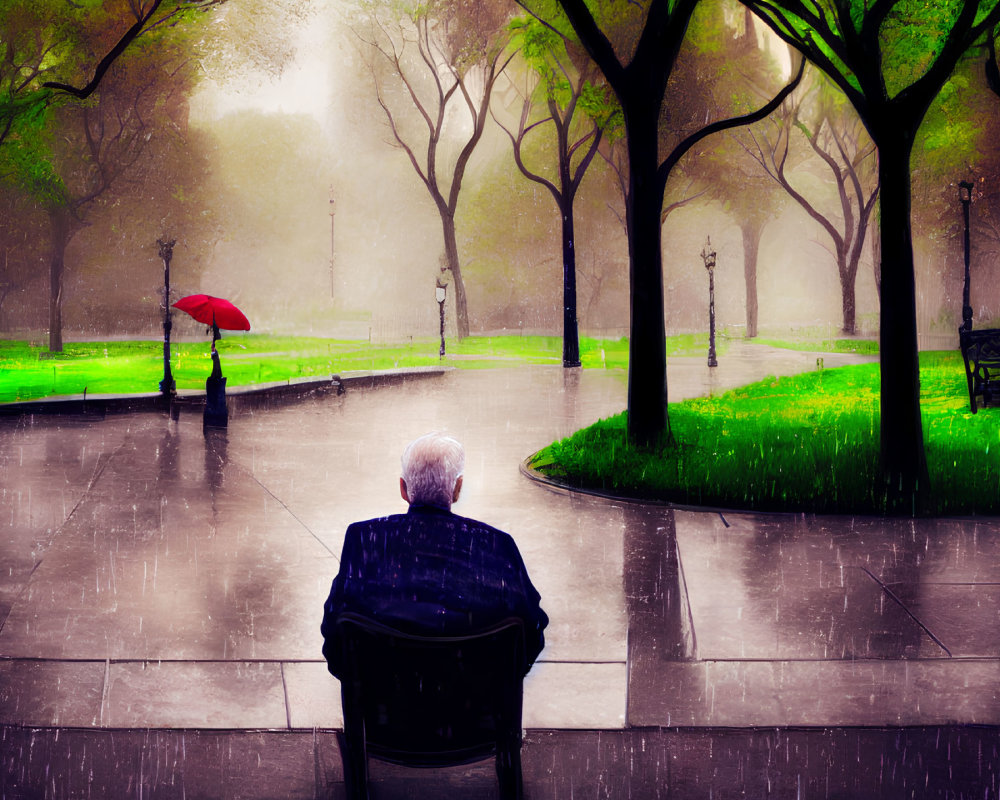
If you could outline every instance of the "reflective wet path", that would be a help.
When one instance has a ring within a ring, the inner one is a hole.
[[[346,527],[352,520],[403,509],[396,482],[399,454],[407,441],[431,429],[446,430],[465,442],[469,463],[459,512],[486,520],[514,535],[551,620],[546,649],[526,682],[524,725],[531,731],[602,731],[619,737],[604,756],[612,761],[670,743],[625,740],[635,731],[680,726],[757,729],[813,725],[825,732],[845,726],[999,725],[1000,713],[1000,527],[994,519],[904,521],[678,510],[555,492],[520,475],[520,460],[543,445],[624,406],[626,381],[621,373],[535,368],[455,372],[232,414],[228,431],[204,434],[199,414],[44,417],[0,420],[0,717],[8,762],[19,726],[41,729],[166,729],[299,731],[340,726],[339,688],[322,661],[319,620]],[[673,360],[669,388],[674,399],[808,367],[815,357],[749,348],[711,374],[700,360]],[[989,765],[987,786],[996,786],[996,750],[979,755]],[[545,752],[546,737],[528,733],[536,754]],[[40,733],[41,750],[60,746]]]

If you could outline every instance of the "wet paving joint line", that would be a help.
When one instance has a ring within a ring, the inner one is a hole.
[[[287,504],[276,495],[251,472],[243,467],[239,467],[269,495],[287,511],[292,518],[296,520],[328,553],[336,559],[339,565],[339,554],[335,553],[311,528],[290,509]]]
[[[110,680],[110,659],[105,659],[105,666],[103,678],[101,704],[99,714],[99,725],[104,726],[105,722],[104,717],[106,708],[109,708]]]
[[[292,728],[290,705],[286,678],[284,666],[284,662],[280,662],[279,667],[284,698],[286,722],[288,729]]]
[[[907,606],[887,585],[863,565],[859,565],[859,569],[863,571],[880,586],[882,590],[904,610],[910,618],[914,620],[927,634],[936,644],[942,648],[949,658],[953,657],[951,652],[939,638],[915,615],[910,610]]]
[[[101,454],[86,488],[53,535],[53,539],[61,531],[88,497],[96,484],[100,479],[107,467],[111,462],[126,445],[130,440],[126,439],[110,454]]]
[[[7,620],[9,618],[10,612],[21,600],[28,589],[31,579],[42,563],[45,558],[39,558],[25,578],[10,605],[6,614],[0,617],[0,633],[2,633]]]

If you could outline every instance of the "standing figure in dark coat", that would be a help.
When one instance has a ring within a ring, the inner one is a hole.
[[[409,512],[355,523],[347,529],[339,570],[325,604],[322,631],[325,641],[323,650],[331,674],[340,677],[339,648],[335,640],[335,622],[341,611],[356,612],[406,632],[427,635],[465,635],[514,615],[524,620],[528,668],[543,648],[547,616],[539,605],[540,597],[529,578],[516,544],[508,534],[478,521],[453,514],[450,507],[460,496],[465,456],[461,443],[442,434],[429,434],[412,442],[403,452],[400,493],[409,506]]]

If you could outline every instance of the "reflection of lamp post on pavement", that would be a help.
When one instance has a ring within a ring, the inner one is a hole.
[[[164,319],[163,323],[164,339],[163,351],[164,365],[164,376],[159,385],[161,393],[166,397],[172,396],[175,392],[175,383],[172,377],[170,358],[170,341],[172,325],[171,316],[171,308],[169,300],[170,286],[170,264],[172,257],[172,250],[177,240],[172,239],[168,240],[158,239],[159,255],[164,265]]]
[[[439,357],[443,358],[445,354],[445,305],[447,290],[447,284],[438,279],[436,283],[436,299],[439,305],[440,331],[440,344]]]
[[[717,366],[715,342],[714,284],[714,270],[716,263],[716,251],[711,247],[710,237],[707,237],[701,255],[709,275],[709,308],[710,328],[708,357],[707,366],[712,367]]]

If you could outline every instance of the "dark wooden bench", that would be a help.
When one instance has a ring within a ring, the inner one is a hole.
[[[964,359],[972,414],[977,412],[977,398],[981,398],[983,408],[1000,404],[1000,329],[967,330],[964,326],[959,329],[961,351]]]

